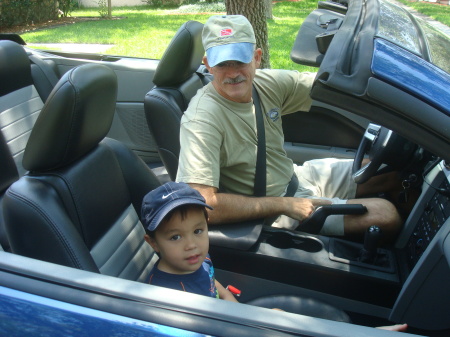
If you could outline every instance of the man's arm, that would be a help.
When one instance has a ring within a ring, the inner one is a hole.
[[[298,220],[303,220],[311,214],[316,206],[329,202],[317,199],[311,199],[288,197],[251,197],[240,195],[223,193],[219,193],[217,188],[199,184],[188,184],[192,187],[196,189],[202,194],[205,199],[207,204],[213,207],[213,211],[208,210],[209,216],[209,223],[214,224],[231,223],[241,221],[272,217],[278,216],[282,214]]]

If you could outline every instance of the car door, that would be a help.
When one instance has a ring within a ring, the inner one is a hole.
[[[295,163],[300,164],[307,160],[332,157],[341,158],[353,158],[363,135],[365,129],[369,121],[361,117],[335,107],[317,102],[314,102],[312,108],[307,112],[299,112],[283,116],[283,128],[285,136],[285,149],[288,155]]]

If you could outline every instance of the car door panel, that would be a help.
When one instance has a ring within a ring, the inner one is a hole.
[[[309,112],[299,112],[283,116],[283,127],[285,138],[285,149],[288,155],[295,163],[300,164],[307,160],[332,157],[341,158],[353,158],[363,135],[366,126],[368,121],[358,116],[342,111],[319,104],[314,104]]]

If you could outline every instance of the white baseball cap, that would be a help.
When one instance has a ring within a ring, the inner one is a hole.
[[[206,51],[209,66],[213,67],[222,62],[227,61],[237,61],[245,63],[250,63],[253,57],[256,40],[253,28],[247,18],[241,15],[221,15],[219,16],[213,16],[208,19],[204,26],[202,36],[203,45]]]

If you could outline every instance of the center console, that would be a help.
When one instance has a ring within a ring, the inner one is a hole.
[[[376,249],[376,254],[369,259],[360,257],[365,248],[362,243],[259,225],[246,235],[245,248],[239,249],[239,237],[233,236],[233,248],[211,244],[210,251],[221,282],[234,282],[237,287],[244,287],[241,301],[245,302],[253,297],[264,294],[288,291],[292,294],[314,294],[349,311],[374,314],[374,308],[378,308],[380,316],[396,322],[415,322],[419,328],[430,329],[449,329],[450,325],[447,319],[450,315],[450,237],[450,200],[448,195],[450,172],[442,162],[433,166],[426,175],[421,195],[407,220],[395,246],[390,249]],[[425,305],[438,309],[425,314],[423,309]]]

